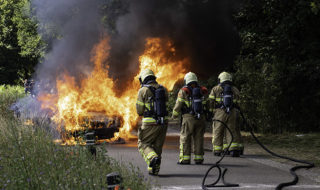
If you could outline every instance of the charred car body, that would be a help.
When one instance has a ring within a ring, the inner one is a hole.
[[[105,115],[102,113],[94,112],[90,112],[90,114],[81,121],[81,127],[78,129],[70,131],[62,131],[62,138],[65,142],[66,141],[71,138],[78,140],[81,139],[85,142],[86,145],[100,144],[103,140],[111,139],[115,137],[115,133],[119,132],[119,128],[121,127],[122,122],[122,118],[118,116],[113,116],[109,117]],[[120,142],[125,142],[121,139],[117,139],[119,143]]]

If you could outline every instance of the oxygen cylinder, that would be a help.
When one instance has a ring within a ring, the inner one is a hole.
[[[193,97],[192,101],[193,111],[198,118],[200,118],[200,114],[202,114],[203,110],[202,101],[202,97],[203,97],[200,87],[196,87],[192,89],[192,99]]]
[[[222,96],[223,101],[223,105],[226,109],[226,112],[229,113],[233,104],[233,96],[232,87],[230,85],[226,84],[225,86],[224,84]]]
[[[166,99],[165,95],[165,91],[163,87],[160,87],[155,90],[155,110],[156,114],[158,117],[162,117],[166,116],[166,106],[165,99]]]

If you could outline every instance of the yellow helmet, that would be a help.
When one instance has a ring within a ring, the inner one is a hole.
[[[227,81],[233,82],[232,81],[232,75],[230,73],[226,72],[223,72],[219,74],[218,78],[220,82],[221,83]]]
[[[153,71],[149,69],[146,69],[142,71],[141,70],[140,77],[142,83],[146,78],[146,77],[151,76],[155,76]]]
[[[186,85],[187,85],[191,82],[198,82],[197,76],[192,72],[189,72],[185,75],[184,80]]]

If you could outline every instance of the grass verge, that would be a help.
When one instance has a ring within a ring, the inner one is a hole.
[[[106,155],[106,150],[102,148],[98,147],[96,157],[92,156],[87,147],[83,146],[64,146],[56,145],[53,141],[50,133],[46,130],[46,126],[36,125],[26,125],[18,119],[14,117],[12,112],[8,109],[13,102],[24,96],[23,87],[0,86],[0,189],[96,189],[107,189],[106,175],[112,172],[119,172],[123,179],[123,184],[124,189],[136,190],[151,189],[150,184],[144,180],[140,170],[129,164],[120,163]]]
[[[288,134],[284,134],[274,135],[270,134],[258,135],[258,139],[271,150],[278,154],[287,156],[308,161],[315,163],[316,166],[319,170],[320,160],[320,133],[304,134],[296,134],[290,133]],[[249,133],[243,133],[244,140],[246,147],[246,154],[257,154],[270,155],[264,151],[255,141],[250,135]],[[291,163],[285,160],[272,157],[275,160],[284,163]]]

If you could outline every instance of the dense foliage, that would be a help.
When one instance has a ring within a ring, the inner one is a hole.
[[[38,60],[43,55],[43,43],[37,32],[37,25],[35,20],[31,16],[30,0],[1,0],[0,3],[0,84],[12,84],[21,83],[23,79],[30,77]]]
[[[318,113],[320,106],[320,21],[320,2],[307,0],[245,0],[241,9],[235,17],[235,22],[238,28],[242,44],[241,51],[235,66],[237,82],[235,83],[239,84],[243,95],[243,109],[251,120],[256,123],[259,129],[264,132],[269,132],[300,131],[304,132],[320,130],[320,121]]]

